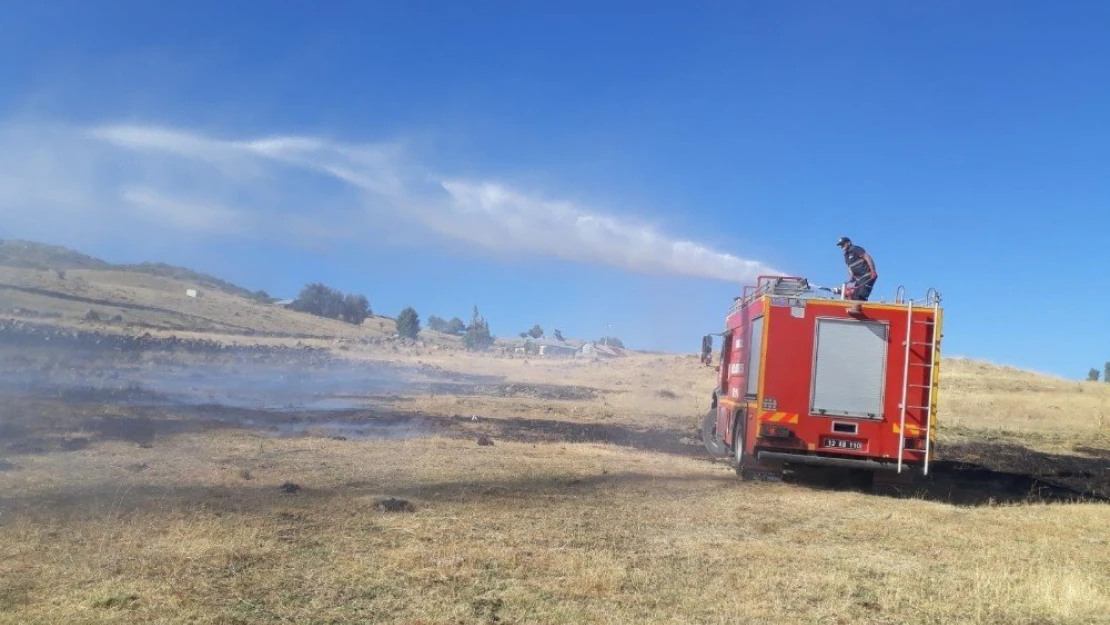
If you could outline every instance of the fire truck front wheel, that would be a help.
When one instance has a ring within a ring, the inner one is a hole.
[[[717,409],[710,409],[704,417],[702,425],[702,435],[703,443],[708,453],[715,457],[727,457],[729,452],[722,440],[716,434],[716,429]]]
[[[744,445],[746,430],[746,419],[743,418],[743,413],[739,413],[736,419],[734,426],[733,445],[733,457],[734,467],[737,475],[743,479],[747,478],[748,460],[744,449]]]

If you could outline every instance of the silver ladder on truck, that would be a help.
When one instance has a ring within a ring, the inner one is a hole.
[[[939,356],[938,349],[939,336],[937,324],[939,320],[939,295],[931,291],[927,299],[927,303],[931,300],[933,312],[931,320],[915,320],[913,315],[914,311],[914,300],[907,301],[907,332],[905,342],[905,354],[899,435],[899,442],[897,472],[901,473],[903,469],[903,455],[905,448],[907,410],[923,410],[924,436],[925,444],[923,474],[928,475],[931,446],[931,438],[934,414],[936,410],[937,381],[936,370]],[[927,403],[922,406],[907,406],[907,394],[910,387],[927,389]],[[910,366],[924,367],[927,372],[925,384],[908,384]],[[927,362],[910,362],[911,350],[913,346],[927,347],[928,351]],[[912,341],[914,326],[932,326],[928,341]]]

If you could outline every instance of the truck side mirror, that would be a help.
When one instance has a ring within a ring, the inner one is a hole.
[[[704,335],[702,341],[701,356],[701,360],[704,364],[709,365],[711,360],[713,345],[712,335]]]

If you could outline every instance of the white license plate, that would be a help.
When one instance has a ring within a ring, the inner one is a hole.
[[[857,451],[862,451],[863,447],[863,441],[829,438],[822,438],[822,447],[830,448],[854,450]]]

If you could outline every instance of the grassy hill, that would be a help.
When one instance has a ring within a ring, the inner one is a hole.
[[[196,287],[220,290],[232,294],[261,299],[265,299],[260,292],[254,292],[216,277],[181,267],[160,263],[147,262],[135,264],[113,264],[64,247],[22,240],[0,240],[0,266],[17,268],[55,271],[59,270],[66,271],[80,269],[134,273],[176,279],[193,283]]]
[[[253,291],[219,278],[182,267],[162,263],[114,264],[64,247],[23,240],[0,240],[0,314],[69,326],[94,326],[107,331],[195,332],[228,335],[269,336],[330,339],[337,338],[374,338],[395,335],[396,329],[394,318],[376,315],[358,326],[290,310],[278,305],[262,291]],[[423,328],[419,339],[435,344],[454,347],[461,346],[461,337]],[[495,345],[503,348],[515,345],[516,339],[495,338]],[[186,290],[199,290],[199,297],[187,297]],[[421,312],[422,325],[426,325],[429,312]]]
[[[67,248],[22,240],[0,240],[0,265],[9,267],[35,269],[95,269],[104,270],[113,267],[109,263]]]
[[[116,265],[66,248],[25,241],[0,240],[0,313],[65,325],[95,325],[107,330],[137,330],[333,338],[353,338],[383,336],[394,332],[392,319],[375,317],[358,326],[293,311],[273,304],[259,294],[221,279],[185,268],[159,263]],[[198,291],[198,297],[189,297],[186,292],[191,289]]]

